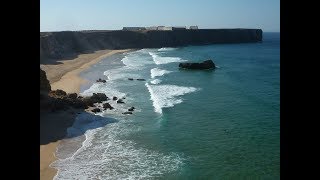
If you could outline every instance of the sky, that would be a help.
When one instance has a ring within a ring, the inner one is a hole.
[[[129,26],[186,26],[197,25],[199,29],[216,28],[259,28],[266,32],[280,32],[280,0],[40,0],[40,32],[46,31],[87,30],[114,30]]]

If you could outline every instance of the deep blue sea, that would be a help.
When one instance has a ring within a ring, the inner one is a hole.
[[[264,33],[263,43],[227,44],[220,44],[201,46],[191,46],[174,48],[166,47],[158,49],[143,49],[115,55],[106,58],[82,72],[81,76],[90,82],[82,87],[82,95],[90,95],[97,92],[105,93],[109,97],[117,96],[119,98],[125,97],[124,104],[118,104],[112,100],[107,101],[116,109],[103,111],[95,116],[88,113],[79,114],[73,126],[68,129],[69,137],[60,143],[56,155],[60,159],[51,165],[59,170],[56,179],[208,179],[280,179],[280,33]],[[211,58],[218,67],[214,70],[185,70],[177,68],[180,62],[200,62]],[[132,115],[121,114],[132,106],[136,108]],[[107,83],[95,83],[98,78],[106,79]],[[128,78],[142,78],[147,81],[128,80]]]

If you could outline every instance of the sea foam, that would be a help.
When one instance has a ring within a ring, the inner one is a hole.
[[[85,96],[90,96],[94,93],[105,93],[107,96],[112,97],[110,96],[125,97],[126,95],[126,94],[121,92],[116,89],[116,84],[111,81],[107,84],[109,85],[105,85],[100,83],[95,83],[88,89],[81,93],[80,94],[80,95]]]
[[[136,68],[142,68],[146,65],[149,64],[153,64],[153,62],[149,60],[145,57],[141,55],[143,55],[143,53],[138,53],[136,54],[131,54],[127,56],[126,56],[121,60],[123,63],[125,65],[129,67]]]
[[[155,79],[149,82],[152,84],[158,84],[162,82],[160,79]]]
[[[150,70],[151,76],[151,78],[155,78],[157,76],[163,76],[165,74],[171,73],[172,71],[163,70],[158,68],[154,68]]]
[[[128,120],[124,120],[116,123],[111,123],[95,129],[90,129],[85,131],[86,140],[82,143],[82,147],[69,158],[59,159],[50,165],[58,170],[58,172],[54,178],[55,179],[126,179],[152,179],[161,177],[162,174],[173,172],[178,170],[183,165],[185,160],[183,155],[172,152],[173,153],[163,153],[139,147],[132,141],[119,138],[124,135],[129,135],[135,131],[139,131],[139,127]],[[100,121],[106,121],[102,118],[94,120],[96,124]],[[88,129],[85,123],[83,129]]]
[[[176,48],[165,47],[158,49],[158,51],[170,51],[178,49]]]
[[[119,79],[126,80],[130,77],[131,78],[135,78],[135,79],[139,78],[143,78],[142,76],[136,73],[136,69],[132,68],[133,67],[123,66],[125,67],[115,68],[117,69],[106,70],[104,73],[104,75],[108,77],[108,79],[113,81],[116,80],[121,80]]]
[[[152,56],[152,58],[155,64],[159,65],[162,64],[166,64],[176,62],[183,62],[187,60],[184,60],[178,57],[162,57],[158,55],[154,52],[149,52],[150,56]]]
[[[162,114],[162,109],[165,108],[172,107],[177,104],[181,103],[184,101],[182,99],[177,96],[179,96],[197,91],[198,89],[194,87],[187,87],[172,85],[151,85],[147,83],[146,82],[146,87],[147,87],[151,97],[151,99],[153,102],[153,104],[155,112]]]

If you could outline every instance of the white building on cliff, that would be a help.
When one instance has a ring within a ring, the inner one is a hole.
[[[198,29],[198,26],[190,26],[189,30],[190,29]]]

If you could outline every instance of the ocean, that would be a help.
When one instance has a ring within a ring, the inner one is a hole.
[[[108,57],[81,73],[82,78],[87,79],[90,83],[81,87],[81,95],[91,95],[98,92],[104,93],[109,97],[125,98],[125,104],[118,104],[112,100],[107,101],[116,109],[104,111],[95,115],[84,113],[79,114],[73,126],[68,129],[68,138],[62,140],[57,149],[56,155],[58,159],[51,166],[59,170],[54,179],[237,179],[280,179],[280,33],[263,33],[263,43],[223,44],[179,47],[175,48],[168,47],[153,49],[142,49]],[[180,62],[200,62],[211,58],[218,67],[214,70],[185,70],[177,68]],[[132,106],[136,108],[132,115],[121,114]],[[107,83],[95,83],[98,78],[106,79]],[[146,81],[138,81],[137,78],[142,78]],[[134,78],[133,82],[127,78]]]

